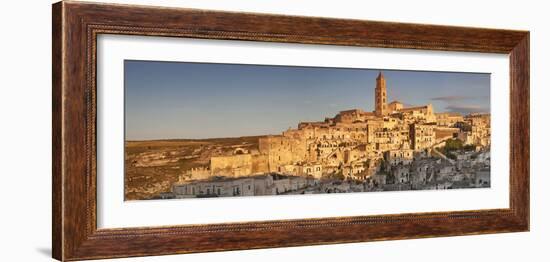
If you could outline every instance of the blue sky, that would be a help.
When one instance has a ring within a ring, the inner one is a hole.
[[[355,108],[372,111],[374,107],[375,78],[381,70],[386,78],[389,101],[398,100],[406,105],[421,105],[432,103],[437,112],[490,112],[490,74],[364,69],[251,65],[143,61],[126,60],[124,73],[126,140],[231,137],[276,134],[291,127],[295,128],[300,121],[321,121],[326,117],[331,117],[340,111]]]

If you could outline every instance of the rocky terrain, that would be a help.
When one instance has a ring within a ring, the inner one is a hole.
[[[230,154],[239,148],[249,151],[253,151],[258,149],[258,142],[259,136],[253,137],[223,138],[195,140],[161,140],[139,141],[126,141],[125,146],[125,200],[134,200],[149,199],[162,192],[170,191],[170,186],[179,179],[180,175],[184,174],[186,170],[196,167],[208,165],[211,156]]]

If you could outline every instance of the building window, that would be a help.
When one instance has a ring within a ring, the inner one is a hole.
[[[217,191],[217,195],[221,195],[221,188],[218,188]]]

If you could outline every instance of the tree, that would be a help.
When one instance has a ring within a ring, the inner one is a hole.
[[[461,150],[464,148],[463,143],[461,140],[457,139],[447,139],[445,144],[444,149],[446,151],[452,151]]]

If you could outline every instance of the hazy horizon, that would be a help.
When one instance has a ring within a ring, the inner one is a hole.
[[[299,122],[310,121],[322,121],[327,117],[334,117],[339,111],[357,108],[367,111],[374,110],[374,96],[375,78],[381,70],[387,81],[388,102],[398,100],[407,106],[433,104],[435,112],[458,112],[462,114],[477,112],[490,112],[490,74],[480,73],[466,73],[337,68],[255,65],[146,61],[126,60],[124,64],[125,112],[125,141],[224,138],[278,134],[289,128],[296,128]]]

